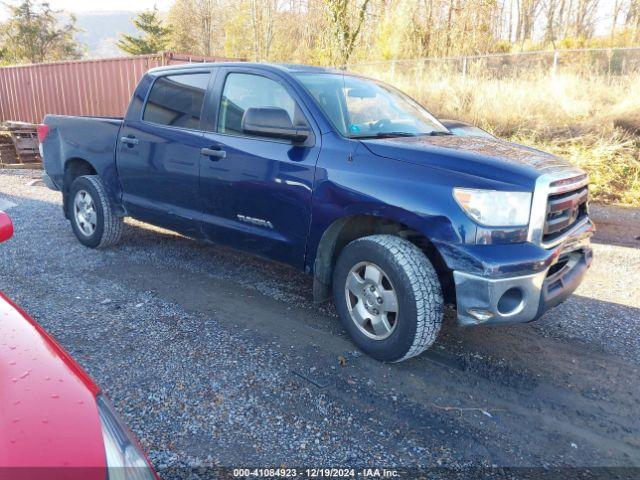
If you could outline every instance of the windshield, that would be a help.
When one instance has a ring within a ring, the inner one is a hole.
[[[366,138],[447,134],[448,130],[424,108],[397,90],[387,85],[368,79],[339,74],[315,74],[299,73],[297,78],[314,98],[340,134],[350,138]]]

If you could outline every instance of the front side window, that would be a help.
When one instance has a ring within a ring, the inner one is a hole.
[[[227,76],[223,91],[218,120],[218,132],[235,135],[247,135],[242,128],[242,119],[246,110],[250,108],[279,108],[285,110],[293,124],[299,124],[301,114],[294,100],[280,83],[260,75],[234,73]]]
[[[353,76],[338,74],[316,74],[300,73],[297,77],[329,119],[341,135],[351,138],[370,138],[390,136],[409,136],[433,134],[448,134],[447,129],[424,108],[397,90],[380,82]]]
[[[191,74],[172,75],[160,77],[153,84],[143,115],[143,120],[149,122],[162,125],[193,129],[199,129],[201,114],[210,74],[206,73],[195,73]]]

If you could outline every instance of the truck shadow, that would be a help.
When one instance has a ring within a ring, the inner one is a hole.
[[[640,309],[630,306],[574,294],[568,301],[545,314],[540,320],[527,324],[496,326],[460,327],[455,318],[455,311],[451,306],[447,308],[441,334],[433,348],[424,357],[460,369],[474,369],[488,372],[486,376],[508,383],[516,380],[497,371],[491,372],[482,365],[486,362],[519,365],[518,368],[535,367],[553,368],[553,359],[558,355],[550,353],[561,343],[567,352],[567,345],[573,345],[581,357],[587,351],[604,355],[622,348],[640,364],[640,345],[631,338],[612,328],[610,318],[615,318],[617,323],[631,322],[640,317]],[[344,336],[344,332],[332,303],[316,305],[312,301],[312,278],[291,267],[228,248],[201,241],[196,241],[137,222],[128,222],[122,248],[145,250],[144,258],[151,257],[174,272],[186,271],[203,282],[212,281],[211,289],[223,284],[229,292],[237,289],[254,298],[258,295],[274,301],[286,309],[286,315],[298,319],[301,324]],[[584,324],[589,321],[589,334],[585,334]]]

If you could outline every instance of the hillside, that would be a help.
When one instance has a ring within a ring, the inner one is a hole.
[[[103,58],[110,57],[121,56],[124,54],[115,45],[121,33],[133,34],[139,32],[132,22],[132,18],[136,16],[136,12],[116,11],[111,12],[89,12],[76,14],[78,28],[83,31],[76,35],[76,39],[87,46],[87,56],[90,58]]]

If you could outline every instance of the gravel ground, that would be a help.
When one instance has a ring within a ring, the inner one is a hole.
[[[639,223],[624,222],[627,214],[596,208],[596,216],[605,218],[595,244],[595,261],[589,276],[573,297],[535,323],[508,327],[463,329],[455,326],[450,311],[441,338],[430,352],[402,364],[383,365],[358,353],[345,335],[331,306],[315,307],[311,302],[311,279],[290,268],[128,220],[121,245],[105,251],[91,251],[77,243],[60,209],[60,194],[30,183],[37,171],[0,171],[0,201],[16,203],[9,211],[15,225],[15,238],[0,247],[0,287],[46,328],[102,386],[141,441],[163,477],[182,476],[175,467],[207,465],[240,466],[441,466],[456,468],[471,466],[640,466],[640,258]],[[637,218],[637,211],[628,211],[630,222]]]

